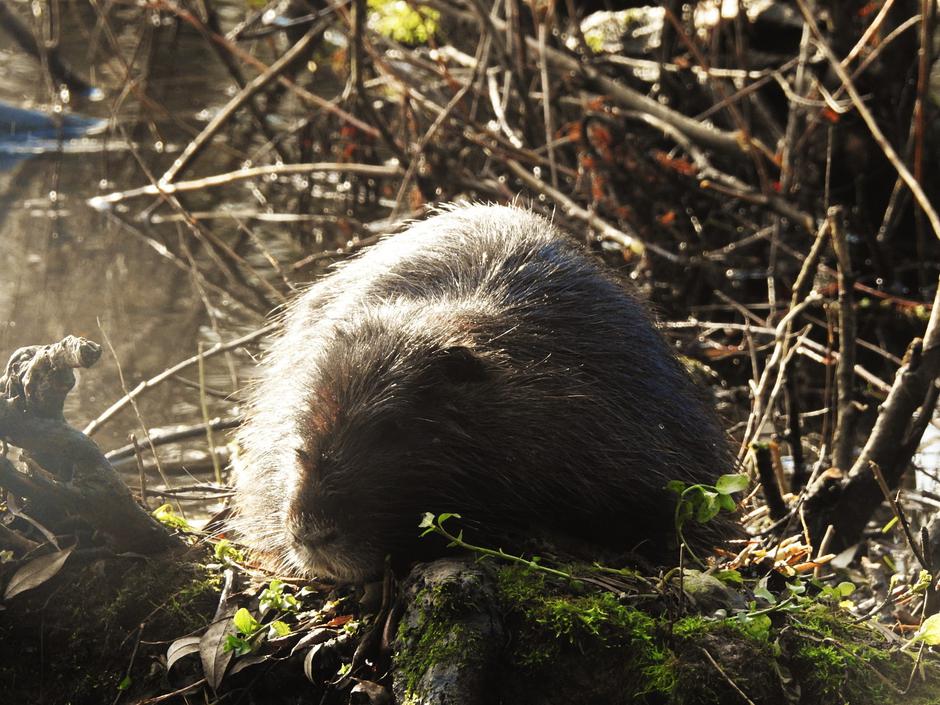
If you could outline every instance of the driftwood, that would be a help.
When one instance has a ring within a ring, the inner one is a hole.
[[[101,348],[93,342],[70,336],[53,345],[22,348],[12,355],[0,380],[0,439],[24,451],[31,472],[20,472],[5,458],[0,468],[0,487],[30,502],[44,522],[59,521],[67,517],[78,517],[106,535],[115,550],[147,554],[159,552],[178,545],[168,532],[136,503],[125,485],[98,448],[87,436],[69,425],[62,414],[65,397],[75,384],[74,369],[90,367],[99,359]]]

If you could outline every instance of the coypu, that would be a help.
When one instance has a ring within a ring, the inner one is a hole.
[[[236,526],[248,546],[271,558],[275,567],[353,583],[380,574],[386,555],[412,560],[436,540],[419,540],[418,524],[423,512],[455,512],[487,538],[523,531],[543,531],[625,551],[631,549],[658,558],[673,554],[674,495],[664,488],[670,479],[709,484],[733,465],[720,427],[640,303],[611,272],[542,217],[517,206],[463,205],[448,207],[373,246],[327,275],[288,307],[280,334],[265,360],[239,440],[244,451],[236,477]],[[731,533],[732,522],[722,516],[710,525],[690,527],[685,538],[697,546],[712,545]]]

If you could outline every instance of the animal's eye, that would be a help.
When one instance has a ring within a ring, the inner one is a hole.
[[[313,459],[308,451],[298,447],[295,451],[296,457],[300,467],[301,473],[310,480],[314,482],[319,482],[322,478],[322,471],[319,464]]]

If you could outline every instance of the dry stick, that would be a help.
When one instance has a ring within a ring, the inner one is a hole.
[[[759,482],[764,494],[765,501],[769,511],[770,518],[776,521],[788,515],[787,507],[781,495],[780,487],[774,470],[771,445],[767,442],[759,442],[752,445]]]
[[[626,118],[639,120],[660,130],[684,149],[691,158],[697,170],[700,188],[717,191],[766,207],[791,220],[811,233],[814,229],[814,219],[810,214],[800,210],[782,198],[773,194],[765,194],[755,191],[747,184],[733,176],[713,167],[705,153],[700,149],[684,134],[674,126],[651,114],[635,111],[614,109],[612,113]]]
[[[534,112],[530,104],[527,87],[524,83],[524,64],[518,51],[511,55],[502,34],[507,32],[508,24],[493,16],[486,8],[481,0],[469,0],[470,3],[483,30],[491,36],[496,48],[497,52],[502,58],[508,81],[515,85],[524,115],[527,121],[523,128],[523,133],[527,134],[528,121],[534,117]],[[467,13],[462,13],[466,18],[474,15]],[[527,37],[527,42],[534,43],[532,39]]]
[[[672,125],[698,143],[725,154],[741,158],[747,155],[739,135],[711,127],[674,110],[639,92],[629,88],[618,81],[607,77],[588,64],[583,64],[579,58],[552,47],[546,47],[545,56],[549,64],[563,71],[582,74],[621,107],[649,113]],[[472,20],[475,15],[457,9],[449,2],[434,1],[427,3],[444,13],[461,17],[466,21]],[[489,18],[497,31],[505,31],[505,22],[495,18]],[[534,51],[538,51],[538,40],[527,36],[526,42]]]
[[[558,178],[555,154],[553,143],[554,128],[552,121],[551,96],[551,88],[549,79],[548,64],[546,57],[548,27],[553,18],[553,12],[540,13],[538,21],[538,37],[540,77],[542,92],[543,118],[546,146],[550,169],[551,183],[554,188],[558,188]],[[555,6],[549,6],[553,10]]]
[[[69,89],[87,97],[93,90],[90,84],[78,75],[67,65],[62,61],[57,50],[53,48],[45,47],[39,45],[33,33],[20,18],[17,14],[8,7],[5,0],[0,0],[0,27],[6,30],[13,40],[19,45],[22,50],[48,66],[51,74],[55,79],[67,85]]]
[[[230,283],[236,286],[243,285],[251,291],[259,301],[262,311],[266,312],[274,306],[273,302],[265,298],[261,290],[256,287],[249,287],[242,274],[233,263],[241,265],[275,293],[275,301],[281,295],[262,277],[255,272],[251,265],[233,251],[226,241],[211,230],[206,228],[199,223],[186,217],[187,211],[177,198],[171,195],[162,194],[163,200],[178,213],[184,216],[182,221],[197,240],[203,243],[209,256]],[[131,147],[131,153],[141,169],[152,185],[156,184],[156,178],[147,164],[135,148]],[[205,299],[200,283],[204,278],[199,274],[190,256],[190,265],[187,271],[191,272],[200,295]],[[233,299],[237,298],[234,289],[226,294]]]
[[[143,432],[154,458],[156,469],[162,480],[167,488],[171,487],[168,479],[165,474],[148,429],[144,421],[135,399],[131,398],[130,402],[138,422]],[[107,334],[99,322],[99,328],[105,343],[110,351],[115,362],[119,380],[122,390],[126,397],[128,393],[122,367],[116,352]],[[181,516],[185,516],[182,506],[178,503],[177,508]]]
[[[132,433],[128,435],[132,446],[138,472],[139,479],[140,503],[143,507],[147,508],[147,490],[146,473],[141,451],[136,434]]]
[[[420,157],[430,142],[444,123],[461,102],[479,76],[485,72],[487,67],[492,35],[487,32],[478,44],[477,51],[471,75],[464,86],[462,86],[438,115],[422,137],[414,151],[415,158],[411,160],[399,188],[396,198],[396,202],[391,214],[391,218],[395,218],[400,211],[409,186],[420,163]]]
[[[217,457],[214,439],[208,411],[208,402],[205,390],[205,371],[203,351],[204,349],[201,340],[198,346],[199,355],[198,368],[198,377],[200,389],[200,406],[206,433],[206,438],[208,445],[213,467],[215,480],[218,485],[222,484],[221,468]]]
[[[287,275],[280,262],[269,249],[257,234],[240,219],[234,218],[236,222],[238,229],[246,235],[251,241],[254,246],[271,266],[272,270],[277,274],[288,291],[296,291],[296,287]],[[278,296],[283,301],[287,299],[284,295],[278,292]],[[211,394],[212,390],[206,389],[207,392]]]
[[[344,122],[353,126],[374,138],[378,138],[380,134],[378,130],[337,106],[334,102],[325,99],[299,86],[289,79],[283,76],[278,76],[277,81],[299,98],[315,107],[326,110]],[[233,42],[221,35],[210,33],[211,39],[245,62],[254,66],[260,71],[266,71],[269,67],[258,59],[242,49]],[[151,0],[151,5],[165,10],[177,16],[197,28],[201,24],[199,20],[173,2],[165,2],[161,0]]]
[[[559,205],[566,215],[583,221],[596,230],[602,238],[618,244],[622,247],[640,255],[646,248],[672,262],[681,263],[684,259],[652,243],[645,243],[633,233],[628,233],[616,228],[592,212],[583,208],[565,195],[534,176],[524,167],[516,161],[509,159],[504,162],[515,175],[528,185],[550,198]]]
[[[838,279],[839,357],[836,377],[837,389],[837,412],[835,428],[833,434],[833,465],[843,470],[850,467],[853,457],[855,417],[854,371],[856,356],[856,341],[857,331],[852,286],[851,261],[844,224],[844,214],[841,207],[836,206],[829,209],[828,216],[831,223],[831,236],[838,263]]]
[[[923,163],[925,143],[925,115],[924,104],[926,98],[932,58],[931,51],[933,36],[933,21],[935,0],[922,0],[921,5],[922,20],[920,30],[920,44],[918,54],[918,74],[916,94],[912,118],[913,140],[913,174],[918,183],[922,183],[924,175]],[[923,216],[918,212],[915,217],[916,249],[919,256],[918,276],[919,282],[922,287],[926,284],[925,262],[926,262]]]
[[[402,172],[398,166],[391,166],[354,163],[314,162],[305,163],[274,165],[247,168],[232,172],[227,172],[197,179],[161,185],[153,184],[123,191],[114,192],[88,199],[87,203],[93,208],[104,209],[111,205],[125,200],[142,196],[173,195],[177,193],[193,191],[266,176],[338,172],[370,177],[393,177],[400,176]]]
[[[901,527],[906,540],[911,551],[920,564],[922,569],[927,570],[927,561],[921,549],[917,544],[914,538],[908,521],[902,510],[898,499],[900,495],[900,491],[893,497],[891,491],[879,465],[875,461],[870,461],[869,466],[884,496]]]
[[[718,672],[732,687],[738,694],[742,698],[746,701],[747,705],[756,705],[727,674],[705,648],[699,647],[700,649],[707,659]]]
[[[127,393],[83,429],[85,435],[91,436],[95,433],[117,413],[143,393],[151,389],[184,369],[198,363],[200,358],[207,359],[220,353],[234,349],[260,338],[276,329],[279,324],[271,323],[251,333],[226,343],[218,343],[201,353],[186,359],[167,369],[155,376],[138,384],[134,389]]]
[[[780,193],[785,197],[789,194],[794,175],[793,160],[794,145],[802,113],[795,99],[790,98],[788,105],[787,125],[781,150],[780,181]],[[774,273],[781,232],[782,222],[780,217],[775,217],[773,221],[767,272],[768,299],[773,309],[776,303],[776,283]],[[802,96],[805,91],[805,67],[808,59],[810,34],[806,25],[804,24],[801,38],[793,92],[797,96]]]
[[[741,143],[747,146],[746,153],[751,159],[760,182],[760,192],[770,194],[770,186],[766,166],[760,155],[772,163],[775,157],[774,153],[751,134],[747,123],[737,105],[735,101],[727,101],[724,105],[741,138]],[[693,42],[674,13],[667,7],[665,11],[665,17],[668,22],[673,25],[677,35],[695,59],[697,63],[707,69],[710,64],[700,50],[697,44]],[[720,78],[711,83],[724,102],[729,97],[725,84]]]
[[[828,492],[821,484],[807,500],[818,519],[829,520],[836,526],[836,535],[845,546],[857,538],[880,501],[870,490],[871,475],[870,462],[876,462],[882,467],[891,462],[890,481],[896,482],[914,449],[911,439],[904,436],[910,432],[911,419],[920,406],[920,423],[925,424],[933,409],[923,402],[935,401],[936,381],[940,368],[940,280],[937,292],[923,339],[913,341],[902,365],[895,376],[894,382],[865,445],[850,471],[835,505],[827,500]]]
[[[795,312],[801,311],[819,298],[809,293],[817,263],[822,253],[823,244],[830,229],[830,223],[827,219],[820,227],[813,245],[803,264],[793,288],[789,311],[775,328],[775,347],[761,374],[760,380],[754,392],[754,402],[748,420],[745,433],[738,454],[739,461],[743,459],[751,443],[758,437],[762,424],[757,424],[764,416],[764,396],[770,383],[770,376],[775,366],[787,356]]]
[[[213,52],[225,66],[239,90],[244,89],[247,82],[241,69],[234,56],[218,43],[212,40],[211,32],[221,34],[218,14],[213,7],[209,7],[209,0],[197,0],[199,11],[206,21],[197,29]],[[282,161],[291,161],[290,154],[267,121],[261,106],[255,96],[247,101],[247,108],[259,129]]]
[[[813,33],[819,48],[823,51],[846,90],[859,113],[879,147],[913,194],[915,199],[927,217],[935,236],[940,237],[940,218],[918,182],[905,165],[889,142],[885,137],[872,114],[864,103],[846,70],[842,65],[823,36],[805,0],[796,0],[800,10]]]
[[[248,102],[262,89],[287,69],[310,45],[325,29],[327,25],[325,20],[310,27],[306,34],[299,40],[264,72],[253,79],[226,104],[194,139],[190,141],[184,150],[158,181],[159,186],[164,187],[174,180],[206,146],[238,109]]]
[[[188,274],[192,273],[190,266],[174,253],[169,250],[164,244],[146,235],[133,225],[125,221],[112,211],[106,211],[105,216],[117,224],[132,236],[140,240],[162,257],[179,269]],[[229,304],[250,315],[260,315],[258,309],[241,301],[234,293],[204,279],[203,284],[209,289],[229,299]]]
[[[808,334],[811,326],[807,325],[796,337],[796,345],[789,347],[787,337],[777,342],[781,344],[780,349],[786,351],[782,358],[775,362],[777,374],[772,387],[767,395],[764,410],[762,416],[756,416],[757,420],[751,435],[752,442],[756,441],[771,418],[772,412],[780,393],[784,386],[789,364],[799,349],[800,345]],[[803,308],[818,299],[814,293],[807,300],[801,303],[798,308],[791,310],[787,315],[794,314],[794,318]],[[789,318],[791,325],[793,318]]]
[[[841,356],[837,351],[827,350],[826,346],[809,339],[805,339],[800,342],[799,354],[823,365],[830,365],[832,360],[839,361]],[[873,387],[886,395],[890,392],[891,386],[861,365],[856,363],[853,369],[855,374],[863,379]],[[812,316],[807,318],[812,321]]]
[[[827,554],[829,545],[834,535],[834,528],[831,524],[828,525],[825,533],[817,549],[814,561],[818,563]],[[822,565],[818,565],[814,570],[814,577],[818,579],[822,576]]]
[[[161,446],[179,442],[191,438],[205,436],[207,423],[199,423],[171,430],[151,429],[151,437],[155,446]],[[212,432],[219,432],[236,428],[242,423],[239,417],[221,418],[217,417],[209,422]],[[131,457],[135,454],[135,447],[132,443],[115,449],[105,453],[105,457],[113,464],[121,460]]]

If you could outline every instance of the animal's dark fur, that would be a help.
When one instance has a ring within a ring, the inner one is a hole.
[[[732,466],[721,429],[639,303],[616,278],[546,220],[522,208],[474,205],[451,208],[386,239],[337,269],[296,300],[284,317],[284,328],[265,361],[239,441],[244,451],[237,474],[237,525],[247,544],[293,570],[355,582],[378,573],[387,553],[404,559],[419,555],[418,523],[422,512],[455,512],[491,533],[522,528],[566,534],[601,544],[661,556],[670,549],[675,497],[664,489],[667,481],[710,482]],[[698,545],[719,539],[729,526],[720,522],[711,529],[689,529]]]

